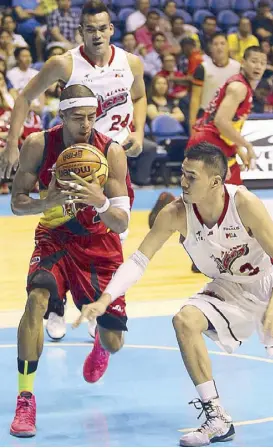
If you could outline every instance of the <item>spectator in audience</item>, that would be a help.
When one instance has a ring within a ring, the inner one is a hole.
[[[146,22],[150,6],[150,0],[138,0],[137,3],[137,10],[128,16],[127,20],[126,21],[126,31],[129,32],[134,32],[139,28],[143,26]]]
[[[16,14],[17,22],[17,32],[22,35],[30,47],[34,49],[35,47],[35,41],[37,29],[43,25],[45,16],[44,12],[39,8],[39,0],[12,0],[12,5]]]
[[[263,79],[259,82],[259,83],[257,87],[254,92],[253,101],[253,107],[252,112],[255,113],[262,113],[266,112],[266,107],[267,97],[269,96],[271,89],[269,84],[267,80]]]
[[[228,35],[228,41],[230,57],[236,60],[240,63],[242,62],[244,53],[247,48],[253,46],[259,45],[259,41],[258,41],[257,37],[252,34],[252,28],[250,19],[246,17],[241,17],[239,23],[238,31],[236,33],[232,33]]]
[[[27,47],[28,45],[23,37],[19,34],[15,34],[14,32],[16,28],[16,23],[12,14],[5,14],[2,19],[1,24],[2,25],[2,29],[10,33],[14,47]]]
[[[211,37],[215,34],[217,29],[217,25],[216,18],[211,16],[207,16],[209,17],[205,17],[202,25],[202,29],[197,33],[192,35],[192,37],[196,42],[196,47],[201,49],[204,54],[210,55],[210,45]]]
[[[178,105],[178,100],[174,99],[168,98],[168,82],[166,78],[162,76],[158,75],[153,78],[151,86],[151,98],[148,102],[147,113],[147,123],[150,124],[153,119],[161,115],[167,115],[175,119],[179,122],[183,122],[185,118],[184,115]]]
[[[259,40],[272,37],[273,29],[273,16],[270,10],[270,4],[266,1],[261,1],[259,2],[257,10],[257,15],[252,24],[254,34],[258,37]]]
[[[147,52],[144,46],[141,44],[138,45],[135,37],[134,33],[128,32],[129,33],[125,33],[122,37],[122,45],[124,50],[130,53],[134,54],[138,56],[143,53],[145,55],[147,54]]]
[[[135,37],[138,44],[142,44],[146,49],[148,53],[149,52],[153,51],[153,43],[152,39],[156,32],[158,31],[159,21],[160,16],[159,15],[156,11],[150,11],[147,16],[147,19],[145,24],[135,32]]]
[[[188,76],[183,79],[192,82],[192,76],[196,69],[198,65],[200,65],[203,60],[203,57],[199,50],[196,47],[196,42],[193,38],[187,37],[181,40],[181,46],[182,54],[178,62],[178,69]]]
[[[49,42],[50,41],[62,42],[65,43],[68,49],[73,48],[76,44],[76,35],[78,28],[80,20],[80,16],[79,12],[71,9],[71,0],[57,0],[58,8],[51,13],[47,18],[48,34],[47,34]]]
[[[64,54],[67,50],[66,51],[66,46],[64,43],[60,42],[50,42],[46,47],[46,60],[53,56],[58,56]]]
[[[36,14],[40,14],[42,16],[47,16],[58,7],[57,0],[40,0],[38,5],[35,10]]]
[[[180,48],[181,40],[186,37],[191,37],[193,34],[198,32],[197,28],[191,25],[185,24],[184,20],[181,16],[176,16],[171,19],[171,31],[169,31],[165,33],[167,40],[167,41],[171,47],[177,48],[177,53],[178,55],[181,51],[181,46]]]
[[[7,72],[7,77],[10,81],[15,89],[16,89],[20,92],[28,83],[28,82],[39,72],[31,67],[32,61],[32,57],[29,49],[19,47],[15,49],[14,54],[17,62],[17,66]],[[31,110],[39,115],[42,113],[42,109],[44,104],[44,96],[43,94],[39,96],[39,100],[34,100],[31,106]]]
[[[187,86],[182,84],[185,75],[181,72],[177,70],[175,57],[171,54],[167,54],[162,56],[163,69],[156,75],[164,77],[168,80],[168,98],[173,98],[180,99],[186,96],[188,92]]]
[[[18,94],[17,90],[13,88],[13,86],[11,82],[9,80],[6,75],[7,73],[7,66],[5,61],[0,55],[0,71],[4,76],[8,91],[14,99],[14,100],[17,98]]]
[[[192,127],[195,123],[197,118],[201,117],[209,103],[213,98],[216,92],[231,76],[240,73],[240,63],[234,60],[229,58],[229,49],[226,35],[222,33],[216,33],[211,40],[211,58],[205,61],[197,67],[193,75],[192,84],[192,88],[190,104],[189,122],[190,132],[192,132]]]
[[[151,52],[145,54],[146,49],[142,48],[140,51],[140,56],[143,62],[144,68],[144,72],[147,77],[150,78],[156,75],[162,68],[162,56],[166,53],[168,54],[166,47],[166,38],[164,34],[160,32],[158,32],[153,35],[152,39],[153,49]]]
[[[8,88],[6,83],[4,74],[0,71],[0,153],[3,151],[6,145],[6,141],[8,134],[11,111],[14,105],[14,100],[8,91]],[[9,189],[8,185],[4,180],[0,180],[0,194],[9,194]]]
[[[159,31],[160,31],[165,34],[171,32],[172,30],[171,20],[176,16],[177,10],[176,6],[176,2],[172,0],[168,0],[164,5],[163,10],[164,16],[160,17],[159,24]]]
[[[8,69],[10,69],[16,65],[16,61],[14,55],[14,46],[12,42],[12,38],[10,33],[2,29],[1,31],[0,29],[0,55],[5,61]]]
[[[264,53],[266,54],[267,58],[267,67],[263,77],[267,79],[273,75],[273,54],[271,45],[270,40],[269,38],[262,40],[260,45]]]

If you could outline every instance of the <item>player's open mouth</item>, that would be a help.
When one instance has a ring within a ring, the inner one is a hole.
[[[94,42],[93,45],[97,47],[101,46],[103,43],[104,42]]]

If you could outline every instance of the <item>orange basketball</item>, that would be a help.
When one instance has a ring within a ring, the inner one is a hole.
[[[108,180],[108,165],[107,160],[103,153],[95,147],[91,145],[83,143],[77,143],[64,150],[59,156],[56,162],[56,178],[65,181],[72,181],[76,180],[69,173],[73,172],[88,182],[92,182],[92,171],[94,170],[102,188]]]

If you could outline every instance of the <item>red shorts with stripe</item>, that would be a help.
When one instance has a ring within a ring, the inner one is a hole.
[[[190,139],[189,139],[186,150],[195,145],[202,142],[207,142],[215,145],[221,149],[228,159],[231,164],[230,168],[231,176],[226,182],[227,183],[237,185],[242,185],[242,182],[240,174],[240,168],[235,158],[236,150],[236,145],[230,146],[226,144],[220,137],[213,133],[208,131],[196,131]]]
[[[119,235],[111,232],[104,234],[99,234],[84,236],[77,236],[69,235],[45,228],[39,225],[36,230],[35,239],[36,246],[31,258],[27,283],[27,293],[36,288],[43,288],[48,289],[50,293],[49,310],[54,311],[54,303],[62,302],[69,290],[78,309],[81,310],[83,305],[97,300],[123,261],[122,250]],[[97,318],[99,325],[110,330],[127,330],[126,323],[127,322],[125,297],[121,296],[110,305],[104,315]]]

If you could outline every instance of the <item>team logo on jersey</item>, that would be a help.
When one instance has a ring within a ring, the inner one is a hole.
[[[249,248],[247,244],[243,244],[245,245],[237,246],[233,247],[232,249],[226,252],[222,252],[222,257],[215,257],[213,254],[211,257],[216,263],[218,269],[221,274],[223,273],[227,273],[231,275],[233,275],[232,268],[232,266],[236,260],[248,254],[249,252]]]
[[[228,232],[230,233],[226,233],[225,235],[227,239],[236,238],[237,236],[237,234],[233,232]]]
[[[203,232],[199,231],[197,232],[196,233],[196,240],[198,241],[202,241],[205,239],[202,237],[202,233]]]
[[[30,265],[33,265],[40,262],[40,257],[38,256],[34,257],[33,257],[30,262]]]
[[[113,108],[126,103],[128,99],[128,92],[120,92],[104,99],[101,95],[98,95],[97,100],[98,98],[98,105],[97,110],[96,121],[106,116],[109,110],[113,109]]]

